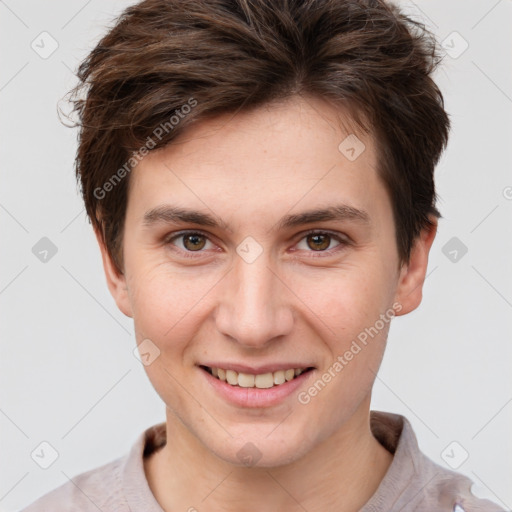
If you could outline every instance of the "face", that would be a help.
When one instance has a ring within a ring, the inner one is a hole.
[[[121,310],[134,320],[137,341],[146,353],[148,378],[168,408],[169,414],[191,437],[222,459],[238,465],[247,454],[262,466],[274,466],[296,460],[339,432],[349,431],[356,418],[367,418],[371,389],[382,358],[391,317],[413,310],[419,302],[433,233],[419,237],[409,264],[399,268],[391,202],[376,171],[377,156],[370,136],[344,141],[350,133],[339,128],[343,113],[316,98],[296,99],[235,115],[223,115],[190,128],[171,146],[148,155],[131,173],[123,246],[124,274],[116,274],[103,246],[102,250],[109,287]]]

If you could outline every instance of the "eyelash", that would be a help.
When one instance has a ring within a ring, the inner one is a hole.
[[[349,240],[329,231],[315,230],[311,230],[301,235],[303,236],[298,240],[297,244],[309,236],[314,235],[327,235],[341,244],[333,249],[321,251],[305,251],[308,252],[317,253],[313,257],[326,257],[321,254],[329,256],[343,249],[351,243]],[[177,239],[186,235],[199,235],[206,238],[207,240],[211,242],[208,234],[199,230],[187,230],[173,234],[165,239],[166,245],[173,245],[172,242]],[[203,251],[189,251],[176,248],[179,252],[183,253],[186,258],[193,258],[200,257]],[[193,254],[197,252],[197,256]]]

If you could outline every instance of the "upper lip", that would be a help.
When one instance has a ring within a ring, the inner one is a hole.
[[[221,362],[205,362],[207,363],[202,363],[198,366],[205,366],[211,368],[220,368],[226,370],[232,370],[238,373],[242,373],[256,375],[268,373],[273,373],[280,370],[296,369],[297,368],[302,369],[313,368],[313,365],[293,362],[287,363],[275,363],[256,366],[251,366],[237,363]]]

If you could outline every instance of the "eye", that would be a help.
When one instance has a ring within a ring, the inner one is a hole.
[[[302,236],[302,237],[294,250],[304,250],[307,252],[332,254],[334,252],[341,250],[346,246],[350,244],[350,241],[337,234],[323,231],[311,231]],[[184,231],[168,237],[165,241],[166,244],[174,246],[186,257],[195,257],[194,252],[199,256],[204,250],[211,249],[214,245],[210,240],[208,235],[200,231]],[[334,240],[338,244],[329,250],[329,248]]]
[[[329,252],[327,253],[335,252],[349,243],[348,240],[343,239],[342,237],[329,232],[319,231],[311,231],[304,236],[296,247],[300,250],[305,250],[308,252]],[[332,249],[327,250],[331,244],[333,240],[337,243]]]
[[[206,247],[208,243],[213,245],[209,239],[207,235],[197,231],[188,231],[176,234],[166,240],[166,243],[169,244],[174,245],[183,251],[189,253],[197,252],[201,252]],[[180,243],[175,243],[176,240]]]

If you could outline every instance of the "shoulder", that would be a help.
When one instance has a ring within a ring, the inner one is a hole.
[[[418,512],[423,511],[430,511],[433,505],[439,507],[439,510],[445,510],[451,512],[505,512],[505,509],[491,501],[477,497],[472,491],[474,483],[471,479],[461,474],[443,468],[425,457],[427,461],[425,465],[431,465],[430,469],[424,473],[425,476],[420,480],[424,481],[428,476],[429,482],[425,487],[424,492],[421,498],[421,506],[418,507]]]
[[[44,495],[20,512],[129,512],[142,509],[146,512],[163,512],[154,497],[148,484],[144,469],[144,458],[164,445],[166,441],[166,431],[165,422],[148,428],[140,434],[127,454],[96,468],[73,477],[67,482]]]
[[[363,509],[363,512],[398,511],[413,510],[417,512],[431,512],[432,510],[448,512],[506,512],[503,508],[488,500],[479,498],[472,493],[473,482],[470,478],[441,466],[433,461],[421,452],[411,425],[403,416],[394,414],[372,411],[371,422],[372,432],[382,445],[394,455],[393,461],[376,493]]]
[[[122,457],[99,467],[73,477],[69,481],[47,493],[20,512],[62,512],[66,511],[95,512],[99,510],[103,512],[124,512],[130,510],[125,507],[120,474],[120,468],[125,457]]]

